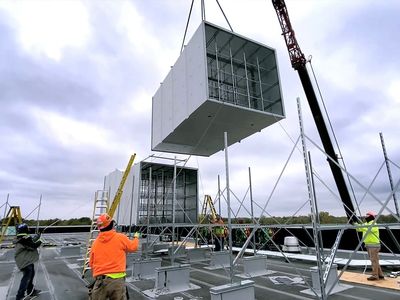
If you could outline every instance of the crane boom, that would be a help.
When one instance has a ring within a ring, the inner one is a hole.
[[[306,66],[307,61],[299,46],[292,27],[286,5],[284,0],[272,0],[273,5],[277,14],[278,18],[289,54],[290,59],[292,66],[298,73],[308,102],[326,154],[332,159],[328,159],[329,164],[339,193],[344,207],[347,218],[351,221],[355,218],[355,209],[342,171],[338,165],[339,164],[337,156],[319,104],[308,72]]]
[[[284,0],[272,0],[282,30],[282,34],[285,40],[286,45],[288,50],[291,63],[293,68],[296,70],[306,65],[306,59],[298,44],[295,34],[290,21],[288,12]]]

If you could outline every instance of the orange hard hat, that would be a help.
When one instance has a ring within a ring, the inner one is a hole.
[[[366,214],[366,216],[369,216],[376,217],[376,213],[372,211],[368,211]]]
[[[104,213],[100,215],[97,220],[97,226],[99,230],[103,229],[110,225],[112,218],[106,213]]]

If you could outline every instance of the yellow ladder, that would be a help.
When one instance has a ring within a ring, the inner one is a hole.
[[[201,223],[203,222],[207,215],[207,207],[209,207],[211,214],[211,216],[215,221],[217,213],[214,204],[210,195],[205,195],[202,207],[201,221],[199,222]]]
[[[108,191],[102,190],[96,192],[94,204],[93,214],[91,227],[87,243],[87,248],[83,267],[82,274],[82,279],[85,275],[86,271],[90,269],[89,263],[91,247],[93,242],[96,238],[98,234],[99,230],[97,229],[97,225],[96,221],[99,215],[107,212],[110,216],[112,218],[120,202],[122,195],[124,186],[136,156],[135,152],[131,157],[125,170],[117,191],[115,196],[110,206],[109,203],[109,195]]]
[[[3,220],[1,226],[1,230],[0,243],[2,242],[7,232],[8,227],[11,226],[15,226],[22,223],[22,218],[20,208],[19,206],[10,206],[10,208],[6,216]]]
[[[118,188],[112,203],[111,204],[107,212],[111,217],[112,218],[120,202],[122,195],[124,186],[126,181],[129,174],[135,158],[137,153],[133,153],[135,154],[131,155],[130,159],[126,168],[124,172]]]
[[[90,268],[89,264],[91,247],[93,242],[96,238],[98,234],[99,230],[97,228],[97,224],[96,222],[98,217],[103,213],[107,212],[109,204],[109,192],[105,190],[99,190],[95,193],[93,213],[90,231],[88,237],[85,256],[82,273],[82,278],[84,278],[85,274]]]

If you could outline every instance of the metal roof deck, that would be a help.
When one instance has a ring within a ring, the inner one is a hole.
[[[80,276],[81,268],[83,261],[81,256],[69,257],[60,257],[60,247],[45,247],[40,249],[41,259],[36,265],[36,286],[43,291],[37,299],[39,300],[88,299],[84,280]],[[267,262],[268,268],[276,273],[274,274],[252,278],[255,283],[255,298],[259,300],[266,299],[313,299],[317,298],[300,292],[308,288],[307,284],[289,284],[291,279],[302,277],[311,285],[310,268],[315,265],[311,262],[297,260],[290,264],[284,262],[279,258],[270,257]],[[208,261],[191,263],[190,282],[202,288],[173,294],[158,296],[159,300],[170,299],[179,296],[185,299],[210,299],[210,287],[222,285],[230,282],[229,271],[224,269],[210,270],[203,268],[208,266]],[[0,253],[0,299],[13,300],[20,282],[21,274],[16,268],[13,256],[13,249],[2,249]],[[400,292],[395,290],[362,285],[352,283],[353,288],[330,296],[329,299],[383,299],[387,300],[399,298]],[[133,281],[129,279],[132,270],[128,268],[127,286],[131,299],[151,299],[142,292],[154,287],[154,280]],[[69,243],[82,243],[82,249],[85,244],[86,234],[48,234],[43,237],[52,244],[63,245],[66,239]],[[275,276],[285,276],[290,280],[284,284],[276,284],[271,280]],[[162,265],[169,265],[170,261],[167,256],[162,256]],[[241,264],[235,271],[237,275],[243,272]],[[185,262],[181,259],[176,259],[177,262]]]

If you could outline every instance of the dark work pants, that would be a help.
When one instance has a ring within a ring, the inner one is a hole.
[[[23,276],[21,280],[19,288],[17,293],[16,300],[19,300],[24,298],[25,294],[26,291],[28,295],[33,289],[33,281],[35,273],[34,266],[34,264],[31,264],[20,270],[23,272]]]
[[[89,300],[125,300],[129,299],[127,291],[125,284],[125,277],[121,278],[113,279],[106,276],[98,276],[94,284],[93,289],[89,293]]]
[[[214,251],[223,251],[224,245],[224,237],[217,237],[215,240],[215,246]]]

